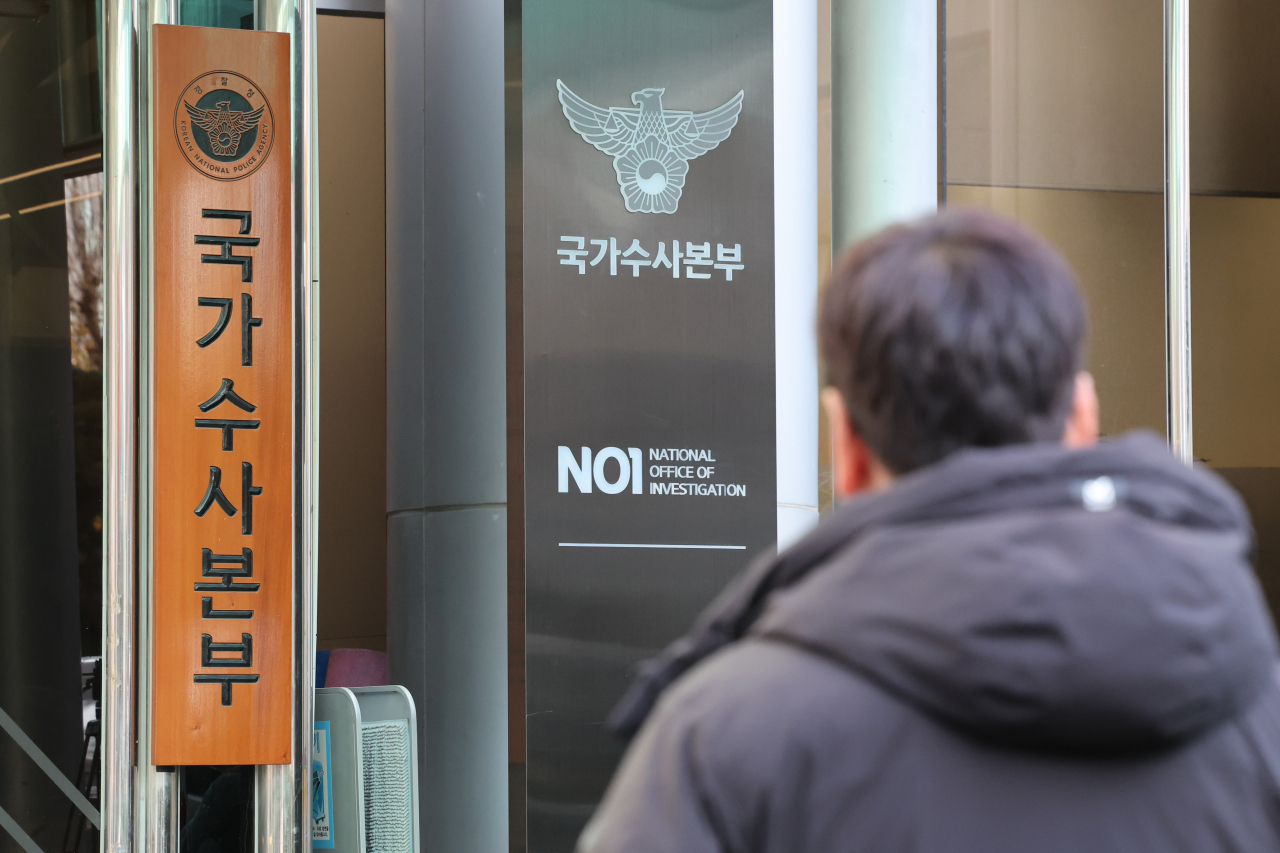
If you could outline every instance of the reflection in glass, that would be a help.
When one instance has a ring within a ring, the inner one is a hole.
[[[1280,59],[1280,9],[1277,5],[1214,1],[1191,4],[1190,69],[1191,101],[1191,308],[1195,456],[1222,474],[1243,494],[1253,517],[1257,539],[1255,564],[1274,614],[1280,606],[1280,448],[1275,427],[1280,414],[1280,334],[1280,178],[1280,78],[1273,72]]]
[[[65,179],[68,281],[70,304],[71,359],[74,370],[87,372],[102,371],[103,309],[102,274],[103,255],[102,236],[102,172]]]
[[[1077,272],[1090,308],[1089,364],[1100,390],[1104,434],[1115,434],[1140,426],[1164,432],[1163,172],[1162,12],[1160,4],[1137,0],[1078,0],[1066,4],[1024,0],[947,0],[946,154],[948,204],[989,207],[1021,220],[1043,233],[1066,257]]]
[[[58,81],[61,104],[61,120],[63,147],[69,149],[90,145],[101,145],[101,105],[102,94],[99,83],[99,60],[97,34],[101,28],[101,4],[92,0],[55,0],[54,11],[57,23],[59,64]]]
[[[18,827],[14,832],[0,831],[0,853],[16,853],[29,844],[47,853],[98,850],[98,832],[57,783],[79,789],[92,810],[98,805],[102,547],[101,307],[101,117],[97,43],[99,5],[88,0],[6,0],[0,3],[0,650],[0,705],[8,730],[0,734],[0,805]]]
[[[254,0],[180,0],[180,20],[183,25],[254,30]]]
[[[246,853],[254,849],[254,768],[250,766],[202,766],[182,768],[181,829],[179,844],[179,853]]]

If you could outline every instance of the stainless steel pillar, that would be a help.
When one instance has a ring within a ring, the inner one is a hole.
[[[1189,0],[1164,0],[1164,30],[1165,236],[1167,423],[1168,438],[1172,451],[1187,465],[1193,461],[1193,433],[1190,276],[1189,65]]]
[[[793,3],[788,0],[774,0],[774,222],[775,260],[775,317],[777,532],[779,551],[800,539],[818,520],[818,458],[819,374],[814,314],[818,289],[818,11],[816,2]]]
[[[387,193],[388,652],[391,681],[408,687],[418,708],[422,847],[434,853],[487,853],[508,849],[506,550],[504,15],[503,0],[389,0],[386,7]]]
[[[916,217],[936,209],[938,196],[938,43],[937,0],[832,0],[832,57],[833,247],[836,252],[894,221]]]
[[[133,0],[106,0],[103,11],[104,69],[104,327],[104,515],[102,725],[101,840],[103,853],[133,853],[134,663],[137,480],[136,476],[137,204],[137,169],[135,141],[135,77],[137,8]]]
[[[293,77],[292,106],[293,134],[295,255],[294,259],[295,299],[295,569],[294,722],[293,765],[262,765],[256,770],[257,853],[305,853],[311,849],[306,813],[314,710],[315,620],[316,592],[316,501],[318,478],[318,319],[319,305],[316,113],[315,0],[256,0],[257,28],[263,30],[290,33]]]
[[[137,140],[139,205],[138,210],[138,309],[140,345],[138,349],[138,405],[139,409],[138,460],[137,691],[136,800],[134,805],[135,849],[139,853],[169,853],[177,848],[179,827],[179,773],[173,768],[157,769],[152,762],[152,718],[151,714],[153,626],[152,586],[151,463],[153,408],[153,345],[152,298],[156,285],[152,264],[153,252],[153,130],[151,92],[151,26],[177,22],[177,0],[137,0],[139,12],[137,39]]]

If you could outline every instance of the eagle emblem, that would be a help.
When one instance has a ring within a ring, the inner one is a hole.
[[[260,107],[252,111],[234,111],[230,109],[231,101],[218,101],[215,109],[208,110],[200,109],[183,102],[193,124],[207,132],[213,155],[219,157],[235,157],[239,146],[242,135],[254,129],[258,125],[265,107]]]
[[[740,91],[723,105],[704,113],[668,110],[662,104],[663,88],[646,88],[632,94],[631,100],[638,108],[597,107],[577,95],[558,79],[559,102],[572,128],[586,141],[614,159],[614,169],[628,212],[657,213],[674,213],[677,209],[688,167],[688,161],[707,153],[727,138],[738,121],[745,92]]]

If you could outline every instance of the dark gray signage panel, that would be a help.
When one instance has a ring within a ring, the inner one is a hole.
[[[672,641],[752,555],[772,545],[776,535],[772,57],[771,0],[526,0],[523,9],[525,362],[526,392],[528,828],[531,853],[570,852],[622,753],[603,721],[628,684],[631,665]]]

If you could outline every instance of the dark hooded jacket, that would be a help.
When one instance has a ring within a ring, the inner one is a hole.
[[[692,632],[646,666],[612,720],[620,732],[639,730],[602,805],[579,841],[582,853],[700,853],[704,851],[912,853],[1280,851],[1280,687],[1274,631],[1249,563],[1253,534],[1240,498],[1214,474],[1180,465],[1153,435],[1135,435],[1079,452],[1045,444],[963,451],[841,508],[797,546],[755,564],[709,608]]]

